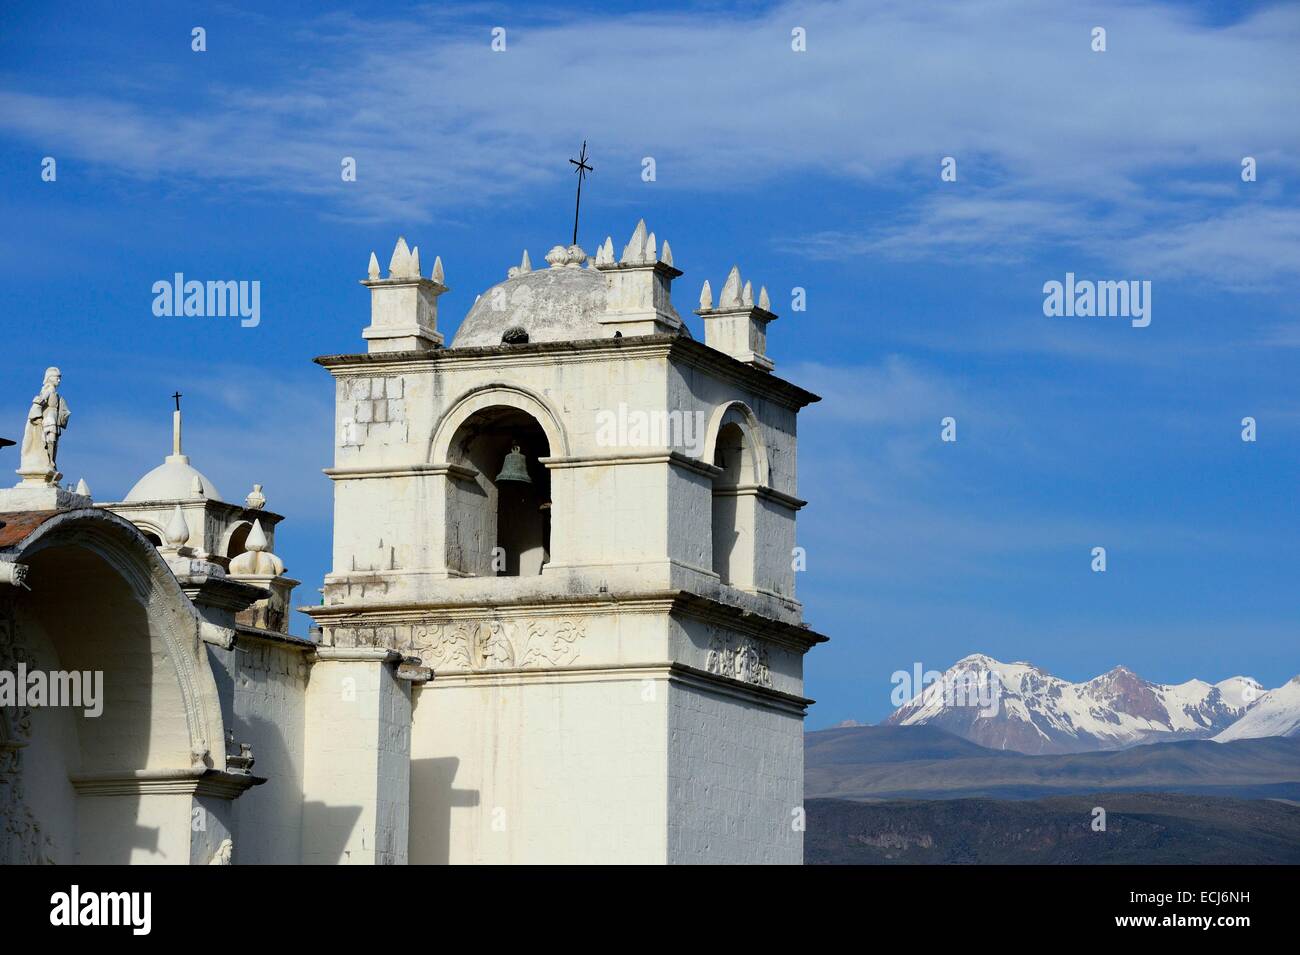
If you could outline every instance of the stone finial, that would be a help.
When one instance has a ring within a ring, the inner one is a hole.
[[[410,250],[404,238],[399,236],[388,266],[388,279],[419,279],[418,259],[414,259]]]
[[[254,576],[271,577],[283,575],[285,568],[283,561],[268,550],[268,542],[259,520],[256,518],[247,536],[245,543],[246,550],[230,560],[230,574],[234,576]]]
[[[508,271],[508,278],[512,278],[521,275],[530,273],[532,269],[529,253],[527,249],[524,248],[520,264],[516,267],[511,267]]]
[[[247,550],[255,552],[262,552],[267,549],[268,543],[264,532],[260,523],[260,519],[256,519],[247,537],[245,545]]]
[[[567,263],[568,257],[567,249],[561,245],[556,245],[551,248],[545,258],[551,269],[563,268]]]
[[[569,246],[566,250],[566,267],[571,268],[579,268],[586,263],[588,257],[584,250],[579,246],[575,244]]]
[[[671,253],[667,243],[663,243],[665,260],[659,260],[657,235],[648,231],[644,219],[639,219],[630,239],[624,248],[621,259],[615,261],[613,240],[609,236],[598,249],[594,266],[604,274],[606,282],[606,300],[604,314],[599,320],[610,333],[619,336],[636,336],[654,334],[680,334],[684,324],[671,303],[671,282],[683,273],[671,263]]]
[[[738,308],[743,307],[741,296],[741,277],[738,267],[734,265],[729,273],[719,297],[719,308]]]
[[[263,492],[263,485],[259,484],[254,484],[253,489],[245,499],[245,506],[250,509],[261,509],[265,507],[267,500]]]
[[[707,280],[701,294],[699,313],[705,324],[705,344],[759,370],[771,371],[775,364],[766,355],[767,325],[778,317],[770,311],[770,300],[765,286],[760,288],[757,308],[755,304],[752,281],[742,280],[738,266],[732,266],[720,295],[716,310],[712,305],[710,288]]]
[[[623,251],[620,261],[624,264],[643,264],[646,260],[647,231],[645,221],[642,217],[638,222],[630,239]]]
[[[664,262],[666,265],[673,266],[673,259],[670,246],[667,240],[664,240],[660,256],[660,260]]]
[[[87,483],[83,477],[78,482],[75,489],[75,493],[86,498],[91,498],[91,491]]]
[[[203,485],[201,480],[196,474],[191,481],[191,496],[203,499],[204,495]]]
[[[165,543],[170,550],[177,550],[187,543],[190,535],[190,531],[181,508],[177,504],[173,510],[170,520],[164,532]]]
[[[437,297],[447,291],[441,257],[435,257],[431,278],[424,278],[420,273],[419,248],[409,249],[404,237],[399,237],[389,263],[387,277],[381,279],[378,272],[378,262],[372,253],[368,279],[363,282],[371,291],[371,323],[362,333],[369,344],[369,352],[428,351],[442,346],[443,337],[437,330]]]

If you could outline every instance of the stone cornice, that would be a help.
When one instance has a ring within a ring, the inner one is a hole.
[[[685,613],[697,619],[726,626],[746,634],[784,644],[801,652],[830,639],[805,626],[779,620],[714,599],[679,590],[664,590],[628,595],[596,594],[566,595],[540,599],[534,595],[514,600],[472,603],[450,601],[383,605],[368,604],[311,606],[298,609],[313,618],[323,627],[348,626],[374,626],[422,623],[433,617],[450,621],[488,616],[561,616],[578,612],[587,614],[640,612],[649,613]]]
[[[778,621],[755,612],[710,598],[682,591],[674,604],[674,610],[688,615],[703,622],[719,624],[752,636],[785,644],[802,653],[820,643],[828,642],[829,637],[814,631],[806,625]]]
[[[478,472],[472,468],[452,463],[417,463],[352,467],[337,467],[323,469],[323,473],[334,481],[380,478],[421,476],[419,475],[437,476],[444,475],[463,480],[473,480],[478,476]]]
[[[303,652],[311,652],[317,649],[317,645],[315,641],[305,637],[238,624],[234,629],[235,636],[234,645],[250,641],[257,642],[270,643],[282,648],[297,650]]]
[[[449,621],[478,618],[487,614],[504,617],[519,616],[562,616],[576,612],[587,613],[616,612],[668,612],[678,591],[662,591],[620,598],[609,594],[567,594],[560,598],[532,594],[523,597],[496,599],[491,602],[433,601],[417,603],[312,605],[296,608],[320,622],[321,626],[381,626],[387,624],[420,623],[432,616]]]
[[[184,510],[209,510],[223,513],[234,518],[259,519],[266,526],[274,526],[286,520],[283,515],[266,509],[249,508],[245,505],[206,498],[193,498],[184,500],[154,500],[107,502],[95,502],[92,506],[123,514],[131,514],[147,511],[154,511],[164,508],[170,509],[178,505]]]
[[[753,484],[744,484],[715,488],[713,493],[717,496],[728,497],[755,496],[796,511],[806,506],[807,501],[763,485]]]
[[[160,795],[175,794],[186,794],[234,799],[252,787],[267,782],[266,778],[249,774],[233,773],[211,769],[197,772],[190,769],[159,769],[72,775],[68,779],[79,796]]]
[[[183,574],[178,576],[178,580],[187,597],[195,604],[234,612],[243,610],[260,599],[264,599],[269,595],[266,588],[231,577],[203,574],[193,575]]]
[[[383,664],[398,663],[404,658],[395,650],[379,647],[344,647],[318,646],[314,652],[315,662],[369,662]]]
[[[562,342],[545,342],[511,345],[442,348],[427,352],[413,351],[318,356],[313,360],[339,377],[351,372],[363,374],[370,368],[386,373],[428,370],[433,367],[480,363],[498,367],[517,364],[553,364],[558,357],[573,360],[606,360],[615,352],[621,357],[665,357],[706,371],[792,409],[797,409],[820,400],[818,396],[769,372],[759,370],[691,338],[674,334],[649,335]]]
[[[602,455],[587,455],[563,457],[555,456],[538,458],[539,462],[551,469],[557,469],[623,465],[661,464],[668,463],[710,477],[722,473],[723,469],[669,448],[658,448],[635,451],[620,451]]]

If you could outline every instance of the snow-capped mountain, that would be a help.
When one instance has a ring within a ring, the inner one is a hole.
[[[1224,742],[1233,740],[1276,736],[1285,737],[1300,736],[1300,676],[1297,676],[1281,687],[1263,694],[1243,717],[1212,738],[1217,741]]]
[[[1176,686],[1147,682],[1122,665],[1084,683],[1070,683],[1025,662],[1005,664],[979,653],[962,659],[884,722],[894,725],[935,725],[986,747],[1036,754],[1064,753],[1119,749],[1142,743],[1217,736],[1242,719],[1265,694],[1262,685],[1248,677],[1234,677],[1213,685],[1196,679]],[[1289,713],[1300,714],[1299,699],[1290,704]],[[994,681],[999,688],[995,697],[989,693]],[[1278,703],[1280,710],[1287,710],[1287,698]]]

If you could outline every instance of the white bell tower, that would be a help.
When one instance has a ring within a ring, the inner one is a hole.
[[[432,280],[419,278],[417,257],[400,241],[387,279],[380,279],[374,256],[367,284],[376,300],[366,353],[318,358],[335,379],[334,546],[322,606],[304,608],[320,625],[321,645],[308,696],[308,799],[356,807],[370,827],[347,848],[357,860],[426,862],[802,862],[803,655],[824,638],[806,627],[794,590],[796,417],[817,396],[772,374],[765,329],[774,316],[734,269],[717,310],[702,302],[707,341],[694,341],[671,302],[672,254],[641,222],[617,262],[608,238],[593,261],[577,245],[552,248],[536,271],[527,257],[477,299],[446,347],[433,303],[445,290],[440,263]],[[373,764],[379,782],[339,795],[345,762]],[[340,708],[338,695],[346,685],[355,695]]]

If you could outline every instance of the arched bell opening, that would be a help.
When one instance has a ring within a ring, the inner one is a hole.
[[[714,479],[712,502],[712,540],[713,570],[724,584],[745,588],[753,587],[755,547],[755,500],[752,491],[756,484],[756,460],[751,435],[739,421],[727,421],[719,428],[715,442],[712,463],[722,471]]]
[[[538,576],[549,559],[551,520],[551,491],[549,470],[538,460],[551,454],[546,434],[534,417],[513,407],[497,406],[480,410],[465,420],[452,438],[450,450],[450,462],[475,471],[473,479],[454,479],[449,482],[448,519],[448,563],[455,571],[472,576]]]

